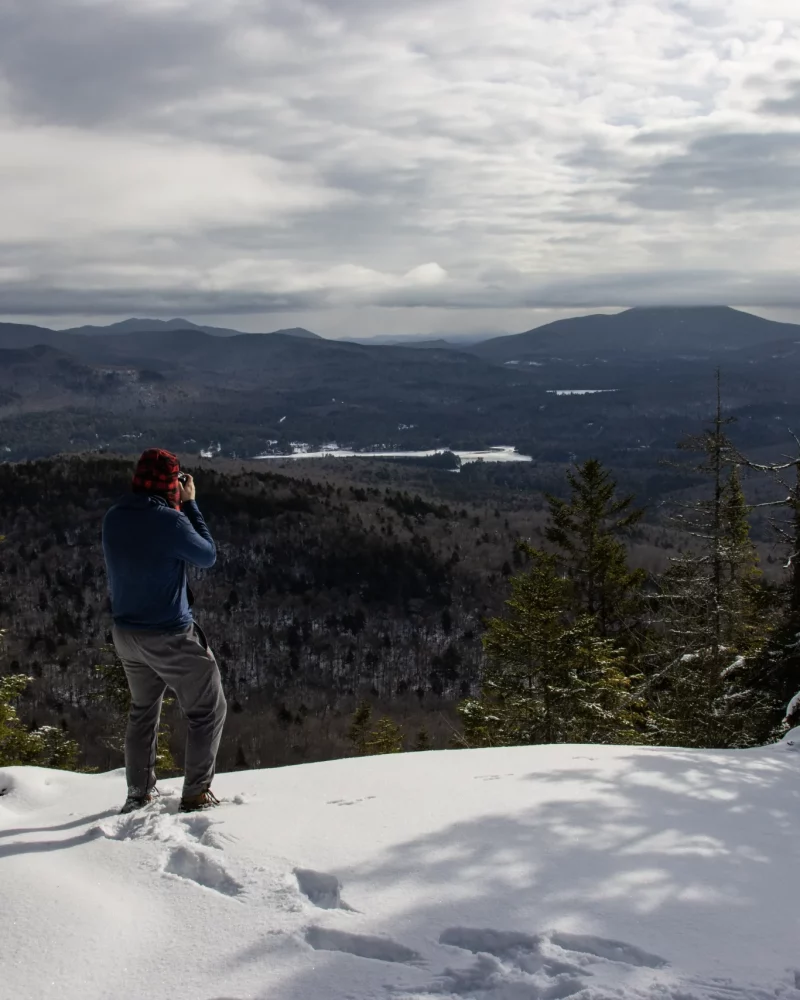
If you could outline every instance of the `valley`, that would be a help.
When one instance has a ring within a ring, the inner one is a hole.
[[[680,438],[707,417],[716,367],[722,371],[725,412],[736,419],[741,445],[753,450],[782,448],[790,428],[800,426],[800,401],[795,386],[800,358],[800,328],[720,307],[716,309],[635,309],[613,316],[582,317],[474,345],[413,347],[332,341],[293,332],[215,335],[200,327],[130,320],[108,332],[79,333],[0,323],[0,454],[13,461],[78,451],[134,452],[143,442],[156,441],[171,449],[241,459],[296,452],[320,453],[333,442],[351,452],[487,451],[501,443],[538,463],[567,463],[593,455],[609,462],[639,490]]]

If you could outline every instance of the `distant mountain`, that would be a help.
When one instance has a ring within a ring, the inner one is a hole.
[[[319,340],[326,339],[304,328],[296,327],[294,328],[280,329],[272,332],[272,334],[301,338],[302,339],[314,339]],[[207,332],[212,332],[211,328],[205,328]]]
[[[378,335],[367,337],[360,337],[346,338],[350,342],[373,346],[433,347],[452,350],[462,350],[468,345],[481,343],[489,339],[489,334],[478,335],[472,334],[447,334],[440,337],[433,334],[412,334]],[[495,337],[502,335],[494,333]]]
[[[45,344],[39,344],[28,348],[0,349],[0,416],[8,412],[5,408],[16,404],[32,412],[72,405],[96,404],[126,408],[136,403],[143,374],[122,366],[107,366],[88,364],[61,350]]]
[[[411,342],[407,346],[419,349],[452,349],[454,345],[452,345],[447,339],[431,339]],[[403,346],[402,344],[398,344],[398,346]]]
[[[444,338],[432,339],[426,339],[395,337],[378,337],[361,340],[352,340],[348,342],[367,346],[386,347],[400,347],[417,349],[459,350],[458,346]]]
[[[43,344],[54,347],[64,347],[71,339],[59,331],[28,324],[4,323],[0,322],[0,349],[24,349]]]
[[[203,328],[187,320],[177,318],[165,321],[156,319],[142,318],[132,318],[107,325],[88,325],[67,329],[61,332],[70,334],[92,336],[121,335],[140,332],[147,332],[170,331],[185,329],[201,330]],[[224,336],[233,335],[235,331],[221,331],[220,334]]]
[[[181,318],[166,320],[143,318],[132,318],[104,326],[88,325],[68,329],[60,332],[71,334],[93,336],[120,335],[147,332],[164,332],[182,330],[196,330],[218,337],[225,338],[244,335],[242,331],[197,324]],[[279,334],[310,339],[322,339],[315,333],[299,327],[272,331]]]
[[[608,353],[655,354],[666,357],[684,353],[695,355],[717,356],[721,353],[792,338],[800,338],[800,326],[772,321],[727,307],[664,307],[660,308],[634,308],[616,315],[595,315],[559,320],[520,334],[492,339],[466,349],[478,357],[497,363],[563,355],[589,354],[601,356]]]

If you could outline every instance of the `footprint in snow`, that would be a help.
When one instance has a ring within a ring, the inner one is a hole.
[[[305,940],[315,950],[342,952],[361,958],[390,963],[396,963],[412,965],[421,962],[421,956],[409,948],[389,938],[355,934],[334,929],[312,926],[306,931]]]
[[[341,884],[338,878],[333,875],[303,868],[295,868],[293,873],[297,881],[300,891],[316,906],[323,909],[341,909],[349,911],[353,909],[341,900]]]
[[[599,973],[602,963],[614,963],[633,971],[640,969],[660,969],[669,964],[664,959],[628,943],[593,936],[562,933],[538,934],[452,926],[441,933],[440,944],[471,953],[476,957],[472,964],[464,968],[446,968],[425,991],[414,995],[419,998],[446,995],[474,1000],[561,1000],[584,995],[589,985],[587,980],[596,974],[588,966],[593,965]]]
[[[196,842],[204,846],[220,849],[224,848],[225,841],[231,839],[227,835],[214,831],[219,822],[204,815],[175,815],[161,803],[159,808],[147,808],[122,816],[115,816],[110,821],[97,826],[94,832],[109,839],[120,841],[147,840],[163,843],[175,843]]]
[[[228,872],[220,856],[229,837],[215,829],[219,822],[206,815],[176,815],[169,811],[164,803],[160,802],[153,808],[147,808],[127,815],[115,817],[112,821],[94,828],[97,834],[118,842],[143,841],[164,845],[169,851],[160,868],[165,875],[173,876],[229,897],[236,897],[245,892],[242,884]]]
[[[340,806],[349,806],[372,800],[374,800],[377,796],[371,795],[363,798],[352,800],[336,799],[338,800],[328,800],[326,804],[330,804]]]
[[[201,848],[182,846],[171,850],[163,869],[165,874],[172,875],[227,896],[234,897],[239,896],[243,891],[243,887],[225,868],[217,859]]]
[[[440,944],[450,945],[477,954],[487,954],[512,962],[527,971],[552,968],[559,974],[563,972],[583,972],[586,965],[601,960],[618,963],[637,968],[664,968],[669,964],[664,958],[627,943],[595,936],[556,932],[532,935],[516,932],[458,927],[452,927],[441,933]]]
[[[566,951],[642,968],[663,968],[669,963],[659,956],[649,953],[633,945],[618,941],[587,935],[554,932],[550,936],[550,942]]]
[[[219,825],[219,821],[201,815],[199,816],[181,816],[178,821],[185,830],[190,838],[195,840],[203,846],[222,851],[228,843],[235,842],[235,838],[216,829]]]

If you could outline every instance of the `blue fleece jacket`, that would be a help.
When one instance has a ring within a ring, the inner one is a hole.
[[[103,522],[103,547],[108,575],[114,623],[119,627],[138,630],[175,631],[188,627],[193,620],[187,592],[187,564],[205,569],[214,565],[216,558],[215,545],[195,501],[185,502],[179,512],[158,496],[132,493],[122,499],[107,512]]]

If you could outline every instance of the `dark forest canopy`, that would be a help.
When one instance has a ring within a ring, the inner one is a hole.
[[[565,467],[468,465],[460,472],[360,460],[297,464],[274,471],[260,463],[186,461],[195,474],[200,504],[220,549],[218,563],[210,572],[193,574],[197,617],[212,637],[232,707],[221,766],[278,764],[347,754],[351,715],[364,699],[431,746],[497,741],[485,721],[501,717],[491,690],[519,700],[507,672],[526,633],[515,633],[513,597],[545,602],[547,627],[559,642],[558,659],[547,653],[541,664],[560,663],[563,679],[578,667],[604,686],[604,704],[616,706],[625,738],[725,746],[738,739],[729,726],[710,725],[720,701],[730,694],[725,673],[734,661],[749,665],[736,697],[754,696],[751,734],[735,722],[745,742],[764,738],[777,725],[780,706],[798,671],[781,651],[794,634],[796,615],[769,548],[758,550],[750,540],[749,508],[738,479],[731,481],[726,550],[729,618],[738,624],[727,639],[721,623],[713,643],[703,608],[721,607],[721,578],[710,588],[705,555],[708,467],[702,462],[674,473],[700,485],[677,495],[696,512],[703,530],[672,524],[653,508],[643,516],[599,462],[583,463],[564,478]],[[0,465],[0,530],[5,536],[0,564],[0,621],[8,629],[0,673],[33,677],[20,703],[21,716],[30,727],[54,721],[79,742],[87,763],[104,768],[119,763],[119,742],[107,737],[111,714],[102,671],[114,660],[100,536],[103,512],[128,487],[132,466],[128,457],[84,455]],[[601,733],[614,742],[614,726],[592,726],[573,712],[577,729],[511,725],[507,732]],[[719,452],[719,470],[739,469],[728,443]],[[462,729],[455,711],[474,706]],[[691,706],[701,702],[707,693],[702,724]],[[587,510],[605,526],[597,537]],[[687,667],[702,661],[700,676]]]

